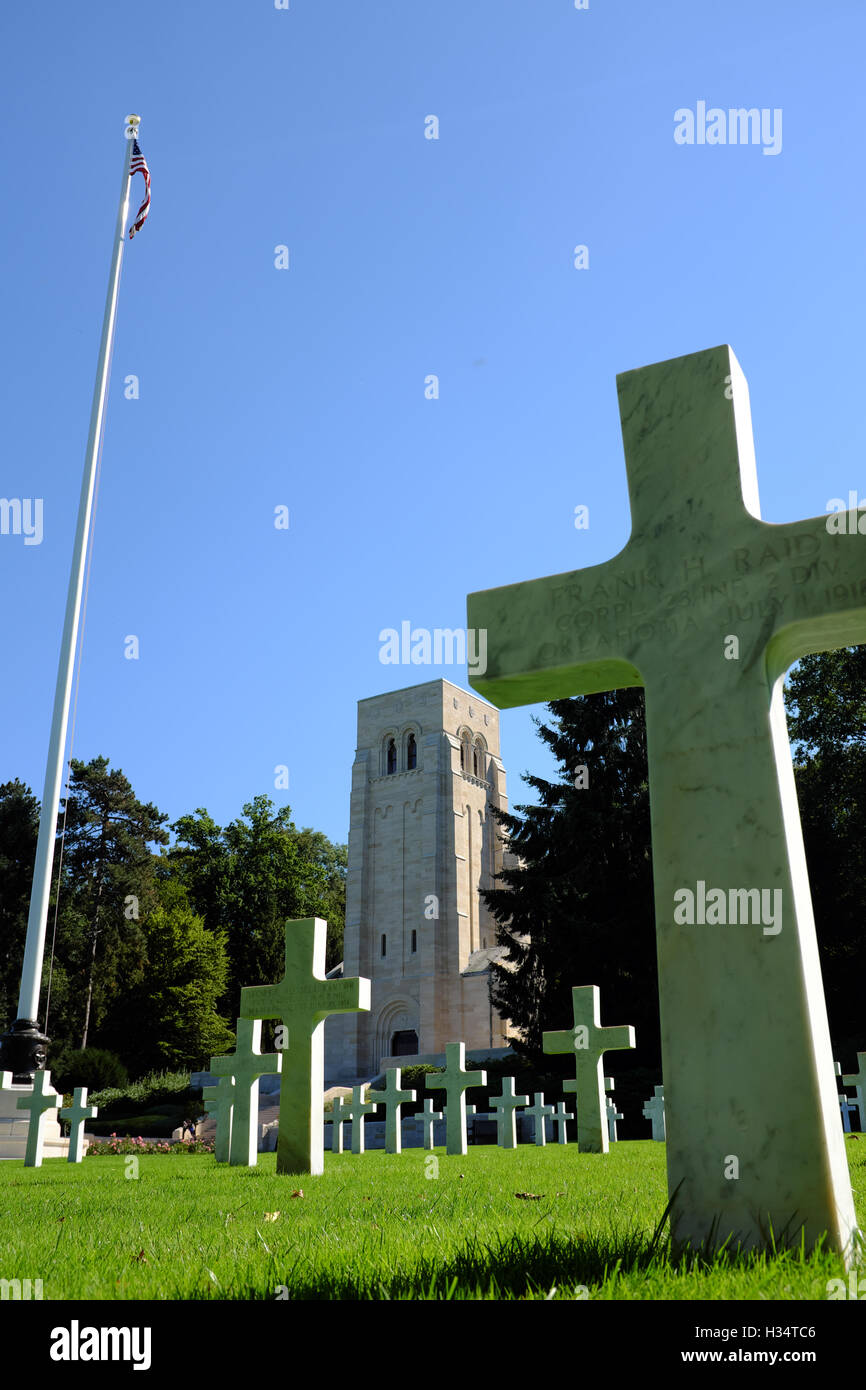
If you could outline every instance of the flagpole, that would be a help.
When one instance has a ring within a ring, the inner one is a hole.
[[[133,144],[141,120],[136,114],[126,120],[126,148],[92,405],[56,686],[46,772],[40,817],[17,1020],[0,1041],[0,1071],[12,1071],[14,1084],[32,1083],[34,1071],[45,1066],[48,1038],[40,1032],[37,1022],[59,801],[62,788],[67,727],[98,462],[102,444],[124,242],[130,195],[130,168]]]

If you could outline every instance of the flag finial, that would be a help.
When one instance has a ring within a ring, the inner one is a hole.
[[[136,114],[129,114],[126,119],[126,136],[128,139],[137,137],[139,127],[141,118]]]

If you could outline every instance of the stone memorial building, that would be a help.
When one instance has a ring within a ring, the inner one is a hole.
[[[495,922],[482,901],[481,890],[492,886],[507,852],[489,806],[507,809],[505,772],[500,756],[498,711],[483,699],[440,678],[423,684],[359,701],[358,740],[352,775],[344,960],[330,976],[367,977],[372,981],[371,1012],[330,1017],[325,1024],[325,1069],[327,1084],[347,1084],[376,1075],[389,1057],[402,1061],[444,1053],[447,1042],[464,1041],[467,1052],[508,1047],[509,1025],[491,1008],[488,987],[490,961],[505,954],[496,944]]]

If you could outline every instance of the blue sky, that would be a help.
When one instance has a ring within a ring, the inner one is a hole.
[[[865,492],[862,393],[864,47],[866,12],[859,0],[731,0],[722,7],[688,0],[594,0],[580,12],[571,0],[293,1],[282,11],[270,0],[146,0],[133,11],[93,0],[86,5],[5,6],[1,21],[4,444],[0,496],[44,499],[42,544],[0,534],[4,669],[0,698],[0,782],[19,776],[41,794],[66,588],[128,113],[137,110],[154,189],[150,220],[125,253],[73,756],[105,755],[172,818],[203,805],[223,824],[260,791],[292,806],[295,820],[345,840],[358,699],[443,675],[466,687],[466,667],[383,666],[378,633],[386,627],[463,627],[467,592],[598,563],[622,549],[630,530],[615,373],[729,341],[750,382],[763,518],[777,523],[824,512],[829,497]],[[674,112],[698,105],[782,110],[781,148],[676,144]],[[502,748],[512,800],[521,800],[521,770],[551,770],[525,709],[502,714]],[[574,508],[590,507],[589,530],[574,529]],[[274,788],[275,766],[289,767],[289,791]],[[289,246],[289,270],[274,268],[276,245]],[[139,377],[139,400],[124,399],[126,375]],[[589,268],[574,269],[575,245],[589,247]],[[139,637],[139,660],[123,656],[128,634]],[[289,530],[273,527],[278,505],[289,507]],[[424,399],[428,375],[439,376],[439,399]],[[438,116],[439,139],[425,139],[427,116]]]

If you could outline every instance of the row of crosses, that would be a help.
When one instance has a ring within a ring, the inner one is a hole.
[[[324,1086],[324,1020],[332,1014],[365,1011],[370,1008],[370,981],[363,979],[326,980],[325,969],[326,922],[313,918],[285,923],[285,970],[277,984],[242,989],[236,1053],[212,1059],[211,1068],[221,1081],[204,1092],[206,1107],[217,1119],[216,1160],[245,1165],[255,1164],[258,1078],[265,1074],[281,1074],[276,1172],[321,1174],[324,1167],[324,1140],[321,1103]],[[606,1051],[635,1048],[635,1034],[632,1026],[606,1027],[601,1026],[599,987],[583,985],[572,990],[573,1026],[568,1031],[544,1033],[544,1052],[574,1057],[576,1075],[564,1083],[564,1090],[580,1098],[577,1117],[578,1151],[606,1153],[612,1133],[602,1060]],[[466,1089],[486,1085],[486,1071],[466,1071],[464,1043],[453,1043],[446,1046],[446,1069],[426,1077],[427,1088],[444,1090],[447,1154],[467,1153]],[[358,1087],[349,1106],[342,1100],[334,1102],[333,1148],[342,1152],[342,1124],[352,1119],[354,1152],[363,1152],[363,1116],[381,1105],[386,1114],[386,1152],[400,1152],[399,1106],[415,1100],[415,1092],[400,1089],[399,1068],[388,1073],[385,1090],[370,1101]],[[517,1106],[529,1106],[528,1097],[515,1097],[512,1078],[504,1078],[502,1095],[492,1100],[500,1141],[511,1147]],[[260,1052],[261,1019],[278,1020],[285,1045],[279,1054],[265,1055]],[[538,1094],[529,1113],[537,1113],[536,1135],[544,1136],[543,1118],[549,1113],[564,1128],[565,1114],[546,1106]],[[433,1123],[432,1101],[422,1117],[427,1146]],[[613,1121],[623,1117],[614,1110]]]
[[[364,979],[328,980],[324,978],[326,923],[318,918],[285,923],[285,975],[276,985],[243,988],[235,1053],[211,1059],[211,1069],[220,1079],[217,1086],[204,1089],[205,1107],[217,1117],[216,1161],[252,1167],[257,1162],[258,1080],[262,1075],[281,1074],[277,1172],[320,1174],[323,1170],[324,1141],[321,1102],[324,1086],[324,1020],[333,1013],[364,1011],[370,1008],[370,982]],[[621,1116],[604,1092],[613,1089],[613,1080],[603,1075],[603,1054],[636,1047],[632,1026],[602,1027],[598,986],[580,986],[572,989],[573,1028],[543,1034],[543,1050],[550,1055],[573,1055],[576,1075],[562,1086],[576,1098],[578,1151],[607,1153]],[[60,1110],[62,1098],[50,1085],[50,1071],[37,1071],[33,1089],[18,1098],[18,1108],[30,1112],[25,1166],[42,1165],[44,1117],[53,1110],[70,1124],[69,1162],[81,1162],[84,1123],[98,1112],[87,1104],[87,1088],[76,1088],[72,1106]],[[417,1099],[414,1091],[401,1089],[400,1068],[387,1072],[385,1090],[365,1098],[366,1087],[356,1087],[351,1104],[335,1099],[332,1148],[342,1152],[342,1124],[353,1120],[353,1152],[363,1152],[363,1116],[383,1107],[386,1118],[385,1151],[400,1153],[400,1107]],[[447,1044],[445,1071],[426,1076],[427,1087],[444,1091],[447,1154],[467,1153],[467,1089],[487,1085],[485,1070],[466,1071],[464,1043]],[[510,1148],[516,1145],[516,1110],[523,1106],[535,1119],[536,1144],[545,1143],[544,1119],[550,1115],[563,1143],[566,1121],[571,1118],[561,1101],[555,1112],[537,1092],[531,1108],[527,1097],[515,1095],[513,1077],[503,1078],[501,1095],[490,1100],[494,1112],[484,1117],[496,1120],[498,1144]],[[642,1113],[653,1123],[653,1139],[665,1139],[664,1092],[658,1085]],[[261,1023],[265,1017],[282,1023],[285,1048],[276,1054],[261,1053]],[[861,1125],[865,1130],[866,1054],[858,1053],[858,1073],[842,1078],[845,1085],[855,1086]],[[432,1147],[433,1123],[443,1116],[433,1112],[429,1098],[421,1117],[425,1147]],[[0,1073],[0,1089],[11,1088],[11,1073]]]
[[[97,1116],[97,1108],[87,1104],[88,1088],[80,1086],[74,1090],[72,1106],[62,1107],[63,1098],[51,1085],[51,1072],[42,1068],[35,1073],[33,1087],[17,1098],[17,1109],[30,1113],[24,1167],[38,1167],[42,1166],[45,1135],[45,1122],[48,1115],[53,1112],[70,1125],[67,1160],[72,1163],[81,1163],[84,1150],[84,1122]],[[0,1090],[12,1090],[12,1072],[0,1072]]]

